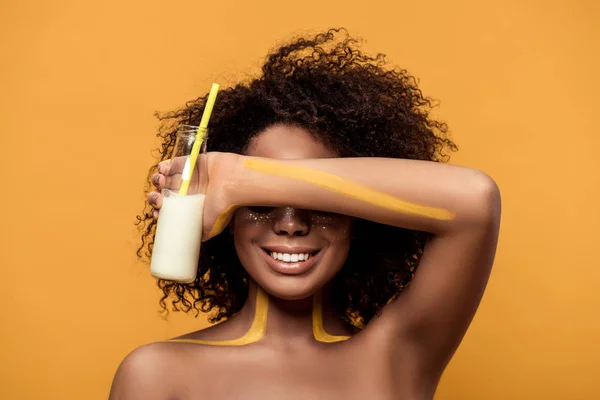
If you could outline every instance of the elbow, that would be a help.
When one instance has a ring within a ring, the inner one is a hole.
[[[496,182],[489,176],[483,172],[477,171],[476,175],[473,180],[472,189],[470,193],[470,201],[466,203],[470,204],[469,219],[473,222],[487,225],[491,224],[496,225],[499,223],[501,214],[501,199],[500,190]]]

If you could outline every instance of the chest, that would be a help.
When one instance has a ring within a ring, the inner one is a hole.
[[[335,369],[328,369],[316,362],[311,366],[306,365],[301,368],[293,365],[275,367],[271,365],[231,369],[226,374],[222,374],[219,378],[211,380],[211,389],[206,392],[213,399],[301,400],[316,399],[337,400],[343,400],[376,398],[381,400],[393,398],[388,394],[394,393],[388,379],[384,379],[371,371],[364,370],[361,374],[355,368],[344,368],[338,365]]]
[[[190,374],[180,382],[178,393],[188,393],[177,399],[209,398],[213,400],[223,399],[266,400],[309,400],[396,399],[420,400],[424,398],[416,395],[412,382],[404,383],[402,375],[398,376],[397,372],[389,358],[381,354],[371,354],[349,346],[331,346],[303,351],[282,352],[265,349],[219,349],[210,356],[210,366],[203,365],[201,374],[194,373],[197,369],[186,369]],[[199,397],[191,396],[195,393],[202,393]]]

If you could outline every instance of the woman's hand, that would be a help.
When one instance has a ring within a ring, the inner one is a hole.
[[[198,158],[195,169],[189,186],[188,193],[198,193],[204,186],[206,195],[203,214],[203,231],[202,240],[205,241],[219,234],[228,224],[236,207],[231,197],[232,177],[240,156],[236,154],[211,152],[206,154],[201,154]],[[181,157],[159,163],[158,172],[153,175],[151,180],[156,189],[150,193],[147,198],[148,203],[154,208],[153,213],[154,218],[158,218],[159,212],[163,202],[162,189],[168,189],[177,193],[181,183],[181,173],[185,164],[186,157]]]

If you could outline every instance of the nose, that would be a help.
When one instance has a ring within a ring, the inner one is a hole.
[[[273,227],[276,234],[280,235],[299,236],[303,236],[308,234],[310,229],[309,214],[308,210],[302,210],[290,207],[279,207],[277,211]]]

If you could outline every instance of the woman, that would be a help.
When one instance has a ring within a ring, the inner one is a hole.
[[[146,345],[130,353],[117,370],[111,393],[111,399],[431,399],[444,369],[459,344],[481,300],[493,262],[500,222],[500,194],[493,180],[480,171],[445,164],[445,151],[457,149],[446,136],[446,125],[430,118],[431,101],[424,97],[407,71],[386,69],[384,56],[368,57],[356,48],[356,42],[342,30],[330,30],[311,39],[300,39],[269,54],[259,79],[220,92],[209,127],[209,151],[205,163],[209,181],[203,221],[204,241],[195,283],[185,284],[161,281],[163,310],[169,298],[176,310],[213,312],[212,322],[227,321],[170,341]],[[165,117],[162,158],[166,160],[174,143],[176,124],[198,125],[206,96]],[[162,201],[159,192],[171,167],[163,160],[152,180],[158,190],[148,196],[156,217]],[[140,219],[149,256],[155,220],[151,211]]]

